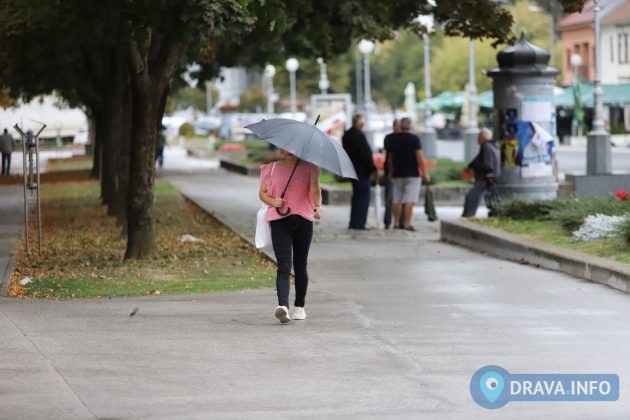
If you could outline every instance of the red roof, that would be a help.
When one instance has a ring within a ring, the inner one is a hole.
[[[602,25],[611,25],[630,22],[630,2],[624,1],[621,6],[615,9],[614,12],[609,14],[600,20]]]
[[[558,24],[558,31],[561,32],[567,30],[591,26],[594,20],[593,1],[588,1],[584,6],[581,12],[578,12],[570,14],[561,19]],[[611,18],[610,13],[626,2],[623,0],[600,0],[600,5],[601,9],[600,16],[602,24],[607,17]]]

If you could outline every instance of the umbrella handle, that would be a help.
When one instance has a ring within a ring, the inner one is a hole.
[[[285,216],[289,214],[291,210],[289,206],[289,208],[287,208],[286,212],[284,212],[279,208],[277,207],[275,208],[277,213],[282,216]]]

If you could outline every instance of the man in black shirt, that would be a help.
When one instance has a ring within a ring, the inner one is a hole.
[[[393,122],[393,132],[385,136],[384,141],[384,148],[386,156],[384,167],[385,175],[385,209],[383,222],[384,222],[385,229],[389,229],[391,222],[391,213],[393,201],[393,184],[389,174],[389,161],[391,154],[391,143],[394,139],[395,135],[400,132],[400,121],[397,117]]]
[[[364,124],[364,117],[360,114],[355,114],[352,119],[352,127],[343,134],[342,141],[342,145],[353,164],[359,180],[352,180],[352,185],[353,193],[351,201],[351,211],[350,216],[349,229],[362,230],[366,230],[367,217],[370,201],[371,176],[377,171],[373,161],[372,151],[363,132]]]
[[[396,227],[412,231],[416,230],[411,224],[411,220],[413,205],[417,202],[420,191],[420,176],[418,167],[422,173],[422,177],[425,182],[430,182],[430,177],[425,166],[425,161],[420,140],[415,134],[411,133],[411,119],[406,117],[401,120],[401,132],[395,135],[391,143],[390,151],[391,155],[389,162],[389,172],[393,182],[393,205],[392,209],[393,213],[394,221],[398,221],[404,205],[403,225]]]

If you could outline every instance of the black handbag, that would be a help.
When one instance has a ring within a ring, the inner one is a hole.
[[[425,188],[425,193],[424,210],[427,217],[430,222],[434,222],[438,219],[435,207],[433,193],[430,187],[427,185]]]
[[[501,203],[500,195],[497,187],[495,183],[491,183],[487,188],[484,197],[485,203],[488,210],[488,217],[494,217],[498,216],[499,212],[499,208]]]

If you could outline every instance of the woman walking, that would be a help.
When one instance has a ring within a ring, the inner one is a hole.
[[[281,150],[282,160],[261,166],[261,182],[259,192],[260,199],[271,207],[266,218],[270,223],[273,247],[278,266],[276,281],[278,304],[275,310],[275,316],[282,324],[293,320],[303,320],[307,317],[304,308],[308,284],[307,263],[308,255],[313,233],[313,220],[321,218],[321,192],[319,184],[319,167],[300,159],[286,151]],[[295,273],[295,297],[293,314],[289,315],[290,276],[292,266]],[[282,192],[286,189],[283,199]]]

